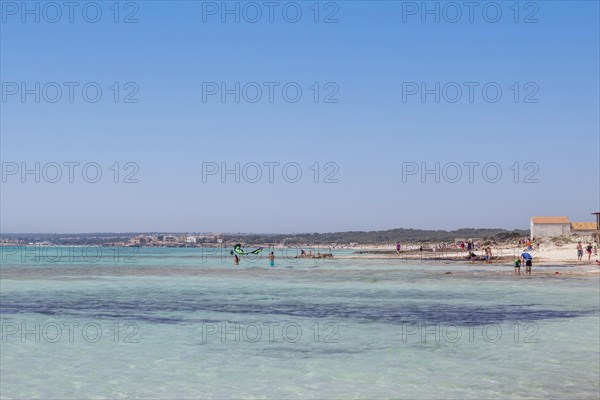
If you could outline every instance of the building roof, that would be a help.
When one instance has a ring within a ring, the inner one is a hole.
[[[535,216],[531,218],[532,223],[537,224],[569,224],[569,220],[568,217],[564,216]]]
[[[596,222],[572,222],[571,225],[571,229],[576,230],[596,230]]]

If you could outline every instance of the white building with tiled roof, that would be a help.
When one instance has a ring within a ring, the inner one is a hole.
[[[532,239],[533,238],[545,238],[563,236],[569,236],[571,233],[571,225],[567,216],[535,216],[531,218],[530,229]]]

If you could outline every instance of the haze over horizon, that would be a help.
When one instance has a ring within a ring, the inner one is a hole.
[[[167,233],[179,234],[190,233],[216,233],[225,235],[232,234],[255,235],[276,235],[287,234],[291,235],[314,234],[323,234],[353,232],[383,232],[401,229],[423,231],[448,231],[448,232],[466,229],[479,229],[502,230],[510,231],[519,230],[527,230],[530,228],[511,228],[489,227],[463,227],[451,229],[435,229],[437,228],[426,229],[410,227],[395,227],[395,228],[367,230],[356,229],[345,231],[333,231],[279,232],[240,232],[212,230],[189,230],[185,231],[165,230],[131,231],[113,231],[93,232],[95,231],[81,232],[1,232],[0,234],[5,235],[39,234],[48,235],[54,234],[63,235],[86,235],[99,234],[103,235],[112,234],[122,234]]]

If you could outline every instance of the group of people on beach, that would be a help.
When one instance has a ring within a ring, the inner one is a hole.
[[[469,261],[473,262],[479,259],[478,257],[473,251],[475,247],[473,243],[470,240],[466,242],[462,241],[457,245],[463,253],[465,250],[469,252]],[[490,246],[484,247],[484,253],[482,261],[485,261],[486,264],[492,264],[492,250]]]
[[[578,261],[582,261],[584,252],[583,246],[581,241],[579,241],[576,248],[577,250],[577,257]],[[591,261],[591,258],[593,247],[591,243],[588,243],[585,249],[586,252],[588,256],[588,261]]]
[[[470,240],[465,243],[466,242],[462,241],[458,244],[459,249],[460,247],[461,252],[464,252],[466,247],[466,252],[467,250],[470,254],[474,247],[474,246],[472,242]]]
[[[514,262],[514,275],[521,275],[521,265],[525,266],[525,275],[531,275],[531,271],[533,263],[533,256],[527,251],[533,251],[535,245],[539,250],[539,241],[530,239],[528,239],[519,241],[525,248],[520,256]],[[480,257],[474,253],[475,247],[471,241],[462,241],[456,243],[456,247],[462,251],[469,251],[468,260],[472,263],[479,260],[483,261],[487,264],[492,264],[493,255],[491,246],[487,246],[483,249],[484,255]],[[402,250],[402,246],[400,242],[396,242],[396,252],[399,256]],[[421,245],[420,249],[422,252],[423,248]]]
[[[525,266],[525,274],[527,275],[531,275],[531,270],[533,262],[533,260],[532,256],[528,252],[524,251],[519,258],[514,261],[514,274],[517,275],[521,275],[521,265],[524,264]]]
[[[539,250],[540,246],[540,241],[535,238],[531,239],[526,237],[521,239],[520,239],[519,243],[521,244],[519,245],[525,246],[527,251],[530,251],[534,250],[534,244],[537,250]]]
[[[477,256],[474,252],[469,249],[469,251],[468,260],[472,263],[479,260],[480,261],[485,261],[486,264],[492,264],[492,250],[490,246],[488,246],[484,248],[484,253],[483,257],[481,257]]]

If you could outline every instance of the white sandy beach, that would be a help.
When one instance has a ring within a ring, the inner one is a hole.
[[[534,246],[534,250],[529,252],[534,258],[534,265],[558,265],[587,266],[598,267],[596,260],[600,259],[600,255],[592,253],[591,259],[588,262],[588,256],[585,252],[582,262],[577,260],[576,243],[572,243],[561,246],[549,243],[540,245],[539,249]],[[365,257],[372,258],[387,258],[394,259],[400,256],[395,254],[383,253],[395,250],[395,245],[370,245],[366,246],[362,246],[360,250],[378,252],[382,252],[381,254],[374,253],[370,254],[357,254],[350,256],[335,256],[338,258],[361,258]],[[528,250],[521,246],[501,245],[496,246],[490,246],[494,257],[500,257],[501,259],[494,262],[505,262],[505,257],[515,257]],[[453,250],[439,251],[434,252],[428,251],[423,253],[425,258],[434,258],[437,256],[448,259],[464,260],[468,252],[466,251],[462,252]],[[401,257],[415,258],[419,258],[419,254],[415,254],[415,250],[419,246],[414,244],[403,245]],[[484,250],[478,248],[475,253],[480,256]],[[424,248],[429,249],[431,245],[425,245]]]

